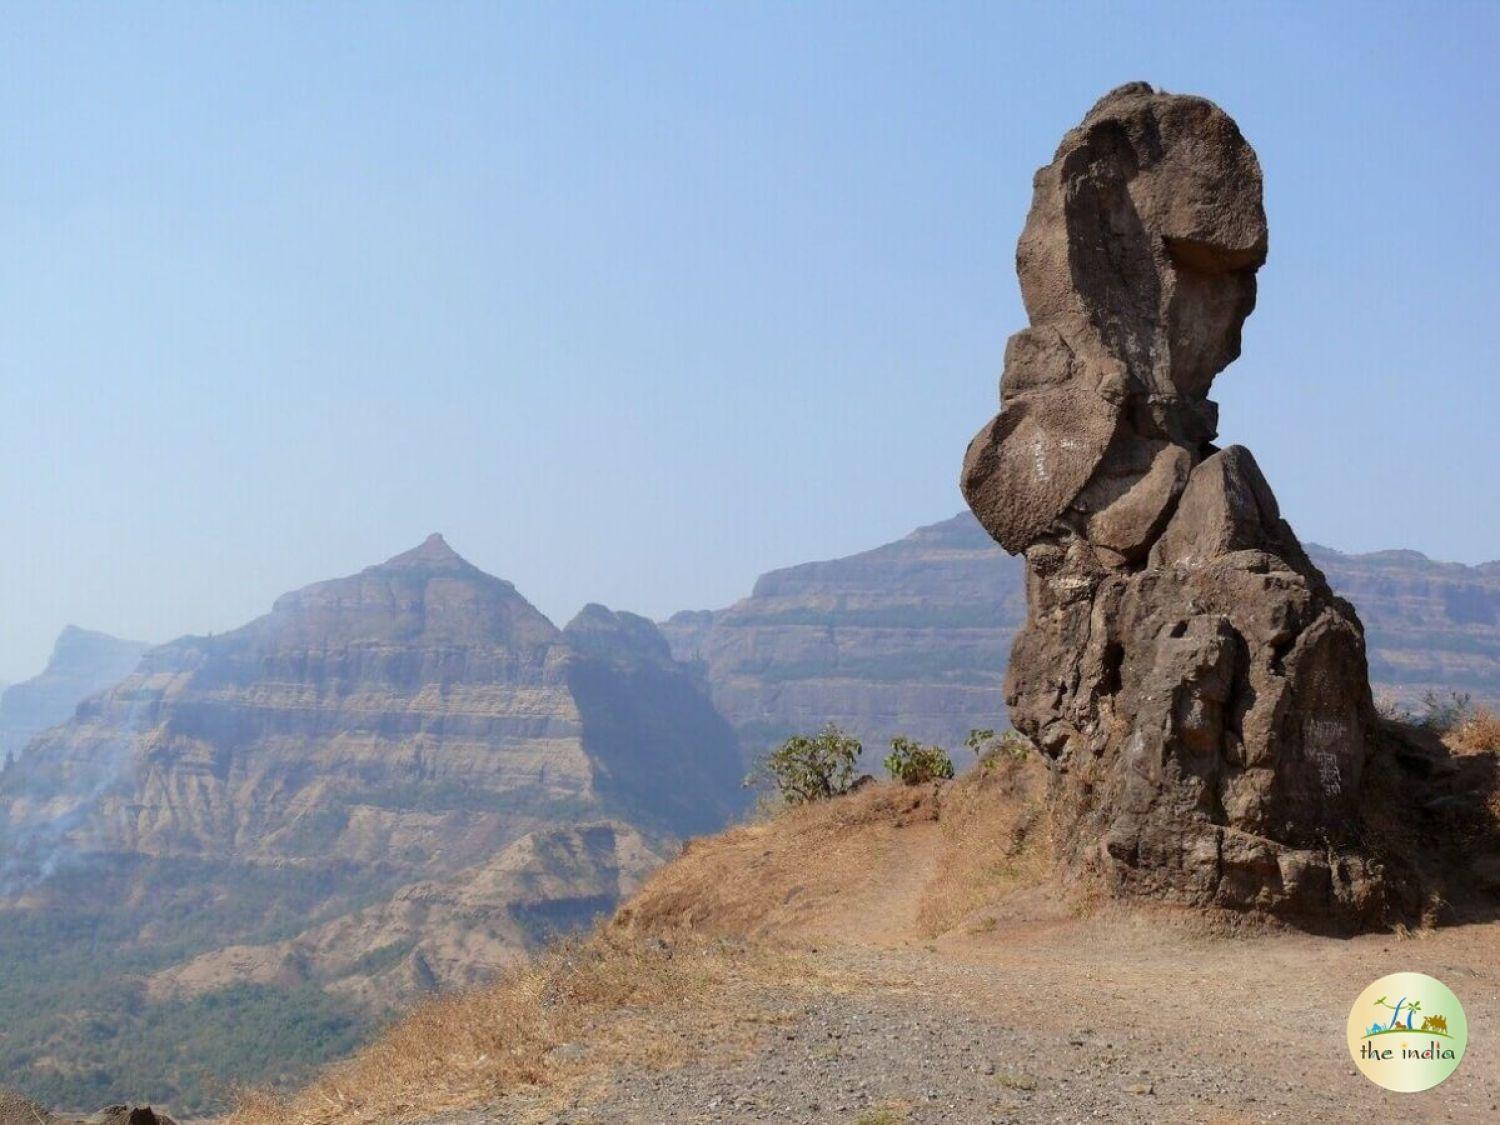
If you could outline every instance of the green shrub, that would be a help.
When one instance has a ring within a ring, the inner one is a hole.
[[[830,723],[814,736],[794,735],[769,755],[756,774],[769,778],[785,804],[796,805],[837,796],[849,791],[855,779],[855,766],[862,748],[860,742]]]
[[[966,739],[966,744],[976,755],[981,771],[987,772],[1006,760],[1023,761],[1033,749],[1028,739],[1012,728],[999,735],[992,729],[972,729]]]
[[[978,756],[982,756],[988,743],[996,739],[996,731],[988,728],[982,729],[971,729],[965,740],[965,745]]]
[[[897,736],[891,740],[892,751],[884,760],[885,769],[892,778],[908,785],[915,785],[945,779],[951,779],[954,775],[954,767],[951,758],[945,750],[937,746],[925,746],[903,736]]]

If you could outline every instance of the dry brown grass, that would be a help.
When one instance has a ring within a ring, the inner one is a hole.
[[[935,872],[922,891],[916,917],[919,933],[929,937],[944,934],[1014,890],[1039,884],[1051,874],[1054,851],[1046,792],[1046,771],[1034,756],[1021,759],[1001,755],[982,765],[945,790],[939,820],[944,847]],[[993,919],[980,919],[970,930],[977,933],[993,927]]]
[[[1001,756],[947,784],[912,786],[881,782],[840,798],[791,808],[775,818],[692,844],[679,859],[656,874],[618,916],[616,925],[630,933],[692,932],[881,942],[933,937],[948,931],[1013,890],[1041,882],[1050,870],[1052,845],[1045,799],[1046,771],[1037,759]]]
[[[1488,708],[1481,706],[1476,708],[1455,727],[1445,735],[1444,741],[1456,755],[1469,756],[1489,753],[1500,754],[1500,716]]]
[[[425,1117],[441,1111],[495,1103],[511,1095],[524,1094],[539,1115],[598,1072],[626,1062],[663,1067],[686,1057],[709,1031],[718,1042],[733,1036],[734,1025],[764,1023],[767,1017],[745,995],[748,985],[795,978],[804,988],[816,985],[816,976],[783,954],[707,941],[667,943],[605,933],[582,943],[562,945],[517,967],[489,987],[435,999],[420,1006],[350,1060],[332,1067],[308,1087],[286,1096],[264,1091],[243,1091],[225,1125],[350,1125]],[[557,1049],[580,1041],[588,1047],[577,1054]],[[519,1105],[510,1120],[527,1116]]]
[[[839,798],[791,807],[769,820],[689,843],[679,858],[655,874],[617,916],[616,927],[631,933],[695,932],[746,938],[772,933],[787,939],[824,931],[848,907],[927,832],[935,832],[939,803],[934,786],[907,787],[880,782]]]

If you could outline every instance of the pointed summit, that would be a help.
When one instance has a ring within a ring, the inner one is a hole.
[[[442,569],[471,568],[470,564],[451,548],[441,533],[433,532],[419,546],[397,555],[380,565],[380,569],[403,569],[407,568]]]
[[[327,580],[284,594],[274,602],[272,614],[244,628],[274,633],[284,643],[337,644],[373,642],[477,644],[524,648],[555,643],[560,632],[507,581],[484,572],[455,553],[440,534],[434,533],[414,548],[353,575]]]

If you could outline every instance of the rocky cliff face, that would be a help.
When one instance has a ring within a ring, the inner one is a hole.
[[[68,720],[81,700],[104,690],[128,675],[149,646],[68,625],[59,636],[45,670],[33,679],[7,687],[0,697],[0,761],[7,754],[18,754],[32,738],[46,729]]]
[[[722,826],[743,780],[735,731],[710,701],[706,686],[673,657],[668,642],[652,621],[590,604],[564,629],[563,638],[570,655],[566,669],[567,685],[579,711],[582,739],[593,761],[597,788],[615,807],[633,810],[637,821],[667,826],[679,834],[710,832]]]
[[[382,901],[323,922],[283,941],[218,948],[153,975],[146,994],[153,1001],[175,1001],[245,984],[276,986],[314,984],[372,1011],[398,1007],[433,989],[474,986],[554,936],[579,930],[613,911],[667,856],[662,840],[650,840],[628,825],[606,822],[536,831],[523,837],[492,858],[449,877],[406,884]]]
[[[677,658],[701,665],[719,709],[734,723],[749,758],[795,731],[812,731],[831,721],[859,735],[873,751],[897,733],[958,748],[971,728],[1004,726],[1000,681],[1011,637],[1024,619],[1025,605],[1019,570],[967,513],[916,531],[900,541],[842,559],[804,564],[762,575],[750,597],[723,611],[679,613],[662,627]]]
[[[581,743],[577,709],[567,689],[560,633],[507,583],[478,572],[435,537],[416,549],[353,577],[317,584],[280,598],[270,614],[230,634],[184,639],[151,651],[131,676],[81,709],[75,720],[33,741],[0,786],[0,814],[13,864],[31,848],[44,865],[55,846],[79,852],[223,858],[241,862],[397,862],[408,870],[473,862],[552,818],[595,801],[592,770]]]
[[[1500,561],[1474,566],[1433,561],[1415,550],[1391,550],[1353,556],[1319,546],[1308,545],[1308,556],[1327,576],[1334,588],[1355,605],[1365,626],[1371,681],[1377,693],[1415,701],[1426,691],[1471,693],[1475,699],[1500,707]]]
[[[268,989],[289,996],[320,992],[372,1009],[416,989],[472,982],[538,940],[607,911],[679,836],[719,828],[742,804],[736,738],[690,670],[674,661],[660,632],[644,619],[591,606],[565,630],[558,630],[508,583],[479,571],[434,536],[415,549],[350,577],[316,584],[279,598],[269,614],[227,635],[185,638],[149,651],[126,678],[80,705],[73,719],[34,738],[0,779],[0,959],[30,957],[41,977],[66,974],[80,957],[102,988],[129,993],[145,973],[153,983],[141,1010],[219,987]],[[29,1033],[50,1058],[90,1058],[77,1011],[45,1022],[46,1004],[79,1002],[71,989],[50,989],[24,998]],[[32,939],[41,932],[83,936],[77,950],[64,937],[37,950]],[[38,1060],[24,1053],[9,1064],[34,1071]],[[0,987],[0,1022],[14,998]]]

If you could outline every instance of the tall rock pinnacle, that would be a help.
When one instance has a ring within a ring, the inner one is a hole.
[[[981,523],[1008,551],[1026,555],[1029,617],[1014,646],[1005,689],[1013,723],[1052,761],[1065,820],[1065,859],[1102,876],[1113,889],[1199,905],[1368,924],[1409,909],[1413,887],[1370,846],[1366,775],[1383,750],[1368,685],[1362,626],[1304,553],[1248,449],[1216,447],[1217,407],[1207,398],[1214,376],[1237,357],[1268,246],[1259,163],[1233,120],[1211,102],[1133,83],[1109,93],[1063,140],[1053,160],[1036,174],[1034,198],[1016,257],[1029,324],[1007,345],[999,414],[972,440],[963,467],[962,490]]]

